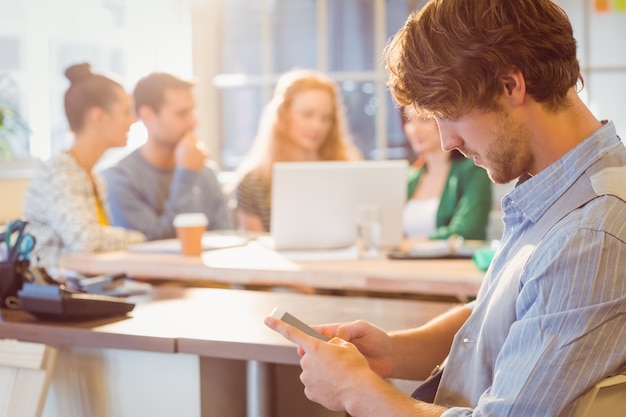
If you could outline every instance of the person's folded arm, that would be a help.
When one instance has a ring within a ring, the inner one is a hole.
[[[157,212],[155,208],[142,196],[146,191],[141,189],[141,182],[134,178],[126,170],[116,169],[108,170],[104,172],[108,188],[109,205],[114,224],[122,227],[140,231],[146,235],[149,240],[171,238],[175,236],[175,230],[172,223],[176,214],[184,212],[195,212],[199,210],[198,197],[194,195],[194,185],[199,175],[198,171],[176,168],[173,174],[169,192],[161,213]]]
[[[208,230],[225,230],[233,228],[233,221],[226,201],[225,196],[214,169],[208,166],[203,169],[202,174],[203,185],[200,191],[202,194],[202,204],[208,207],[207,214],[209,221]]]

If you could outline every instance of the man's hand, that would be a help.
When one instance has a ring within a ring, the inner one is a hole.
[[[371,369],[384,378],[391,376],[392,366],[392,345],[387,333],[383,330],[363,320],[359,320],[349,323],[334,324],[322,326],[311,326],[316,330],[323,334],[329,338],[337,337],[353,344],[367,360]]]
[[[301,358],[300,363],[302,370],[300,378],[305,387],[305,395],[311,400],[317,402],[334,411],[345,410],[350,397],[361,394],[356,393],[357,388],[364,379],[377,379],[377,376],[370,367],[370,363],[379,364],[378,348],[367,345],[385,339],[383,331],[365,322],[361,321],[345,325],[311,326],[332,339],[328,342],[309,336],[292,326],[273,317],[268,317],[264,320],[266,325],[297,345]],[[365,357],[356,345],[341,338],[341,335],[358,343],[367,351],[374,353],[373,358]]]
[[[175,161],[177,167],[198,171],[204,167],[205,160],[210,156],[207,148],[202,142],[198,141],[194,133],[193,132],[189,132],[180,140],[175,149]]]

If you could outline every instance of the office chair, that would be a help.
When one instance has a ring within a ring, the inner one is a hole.
[[[626,408],[626,372],[625,374],[609,377],[601,381],[597,384],[587,393],[582,398],[576,411],[575,417],[624,417]]]
[[[0,417],[41,417],[56,359],[57,350],[43,344],[23,342],[3,338],[0,342],[0,387],[4,387],[0,391]]]

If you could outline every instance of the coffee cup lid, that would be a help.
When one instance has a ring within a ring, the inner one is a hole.
[[[204,213],[181,213],[176,215],[173,221],[174,227],[181,227],[204,226],[208,226],[208,219]]]

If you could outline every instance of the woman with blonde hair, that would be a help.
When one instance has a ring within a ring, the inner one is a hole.
[[[360,153],[352,143],[347,127],[345,111],[337,85],[323,74],[312,70],[292,70],[281,76],[276,86],[273,97],[265,107],[255,139],[248,155],[238,170],[238,181],[236,189],[236,197],[237,201],[236,214],[239,227],[247,231],[270,232],[271,204],[272,166],[276,162],[329,161],[353,160],[360,159]]]

